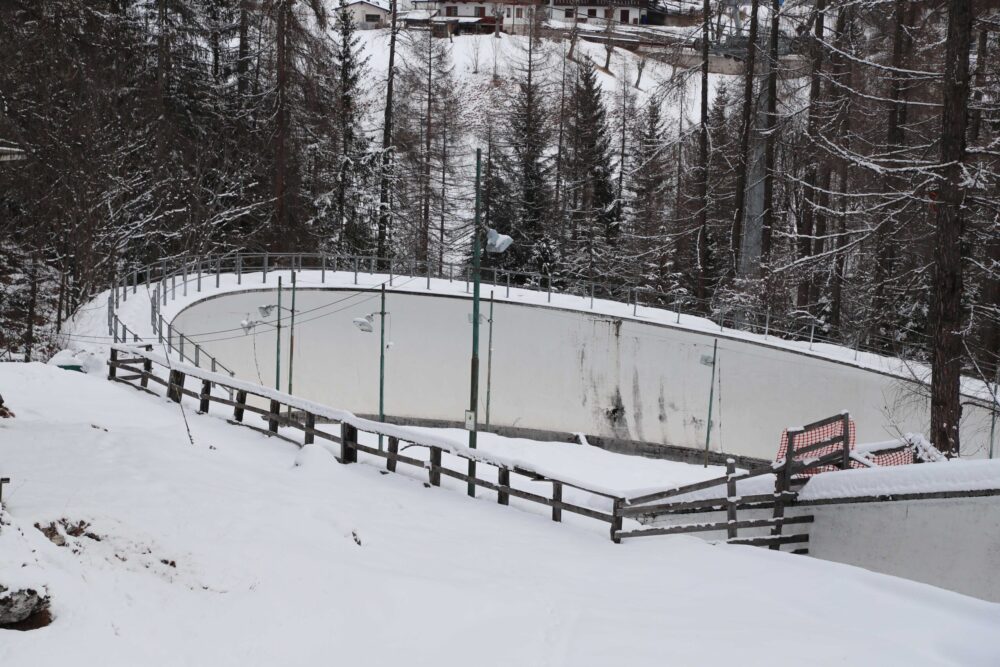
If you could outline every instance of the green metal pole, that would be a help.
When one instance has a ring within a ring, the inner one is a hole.
[[[1000,364],[995,374],[994,389],[992,394],[993,404],[990,434],[989,459],[994,458],[994,447],[997,421],[998,419],[998,393],[1000,393]]]
[[[288,372],[288,392],[291,396],[293,392],[294,350],[294,334],[296,303],[296,272],[292,271],[292,293],[290,321],[289,369]],[[289,412],[292,410],[289,406]]]
[[[708,463],[710,436],[712,421],[712,411],[714,399],[714,385],[716,366],[718,340],[715,339],[713,345],[712,367],[708,411],[704,457],[704,467],[707,467]]]
[[[277,305],[277,317],[276,340],[276,366],[275,387],[277,391],[280,391],[280,366],[281,344],[281,302],[282,280],[280,276],[278,278]]]
[[[493,321],[494,291],[491,290],[490,295],[488,324],[489,322],[488,346],[487,383],[485,414],[485,428],[489,432],[490,424],[491,381],[492,354],[493,348]]]
[[[386,312],[385,308],[386,298],[386,286],[384,281],[381,286],[380,334],[380,365],[379,388],[379,421],[384,423],[384,395],[385,373],[385,351],[386,347],[385,336],[385,324]],[[383,450],[383,435],[379,434],[379,450]]]
[[[480,188],[481,166],[481,149],[476,148],[476,157],[475,202],[474,217],[473,244],[473,302],[472,325],[473,332],[471,364],[470,399],[470,410],[472,414],[471,428],[469,432],[469,447],[474,450],[477,446],[477,415],[479,372],[479,359],[478,355],[479,335],[480,261]],[[476,471],[476,462],[469,460],[468,472],[469,478],[474,478]],[[475,497],[476,486],[474,481],[469,480],[467,488],[469,497]]]

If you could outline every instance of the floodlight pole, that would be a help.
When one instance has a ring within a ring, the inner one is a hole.
[[[474,450],[477,446],[477,416],[479,373],[479,358],[478,354],[479,336],[480,288],[480,190],[481,164],[481,149],[477,148],[476,155],[475,202],[474,216],[472,265],[473,280],[472,344],[470,396],[471,427],[469,431],[469,447]],[[469,479],[467,488],[467,492],[470,497],[474,497],[476,489],[475,481],[476,465],[475,460],[470,460],[468,466]]]
[[[275,387],[277,391],[280,391],[280,366],[281,344],[281,301],[282,279],[279,275],[278,279],[277,302],[277,314],[276,337],[276,356]]]

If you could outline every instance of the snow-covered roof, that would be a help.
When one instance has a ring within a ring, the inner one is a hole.
[[[412,10],[400,14],[399,17],[401,20],[420,21],[427,21],[438,14],[438,10]]]
[[[347,7],[358,4],[366,4],[383,11],[387,12],[391,11],[389,0],[353,0],[353,1],[344,3],[342,6]]]

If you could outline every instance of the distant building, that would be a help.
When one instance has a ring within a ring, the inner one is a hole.
[[[614,0],[610,2],[601,3],[594,0],[550,0],[550,14],[553,19],[564,22],[593,23],[604,25],[609,21],[622,24],[638,24],[647,22],[647,8],[650,4],[645,0]]]
[[[391,19],[391,8],[388,0],[356,0],[343,4],[342,7],[350,13],[355,24],[361,29],[373,29],[387,27]]]

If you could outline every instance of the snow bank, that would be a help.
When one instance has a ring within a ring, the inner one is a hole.
[[[206,665],[216,667],[337,664],[451,667],[473,661],[484,667],[511,665],[772,665],[775,627],[783,629],[783,649],[821,667],[844,664],[993,666],[1000,663],[1000,607],[928,586],[841,565],[749,547],[715,546],[684,536],[611,544],[605,524],[564,513],[562,525],[548,520],[547,509],[512,500],[503,508],[489,491],[469,500],[458,481],[443,480],[446,490],[426,489],[422,480],[381,474],[370,465],[327,465],[321,450],[294,446],[224,422],[229,413],[202,415],[116,383],[39,364],[0,364],[0,383],[19,416],[0,425],[0,467],[13,481],[4,494],[9,514],[28,535],[53,600],[55,622],[43,630],[21,634],[0,630],[0,662],[16,667],[70,664],[107,667]],[[81,539],[77,551],[50,543],[31,526],[64,518],[89,521],[101,541]],[[0,579],[17,565],[0,546]],[[806,594],[775,597],[774,584]]]
[[[829,472],[814,476],[799,493],[799,501],[850,497],[961,491],[1000,490],[1000,461],[970,461],[952,460],[947,462]]]

